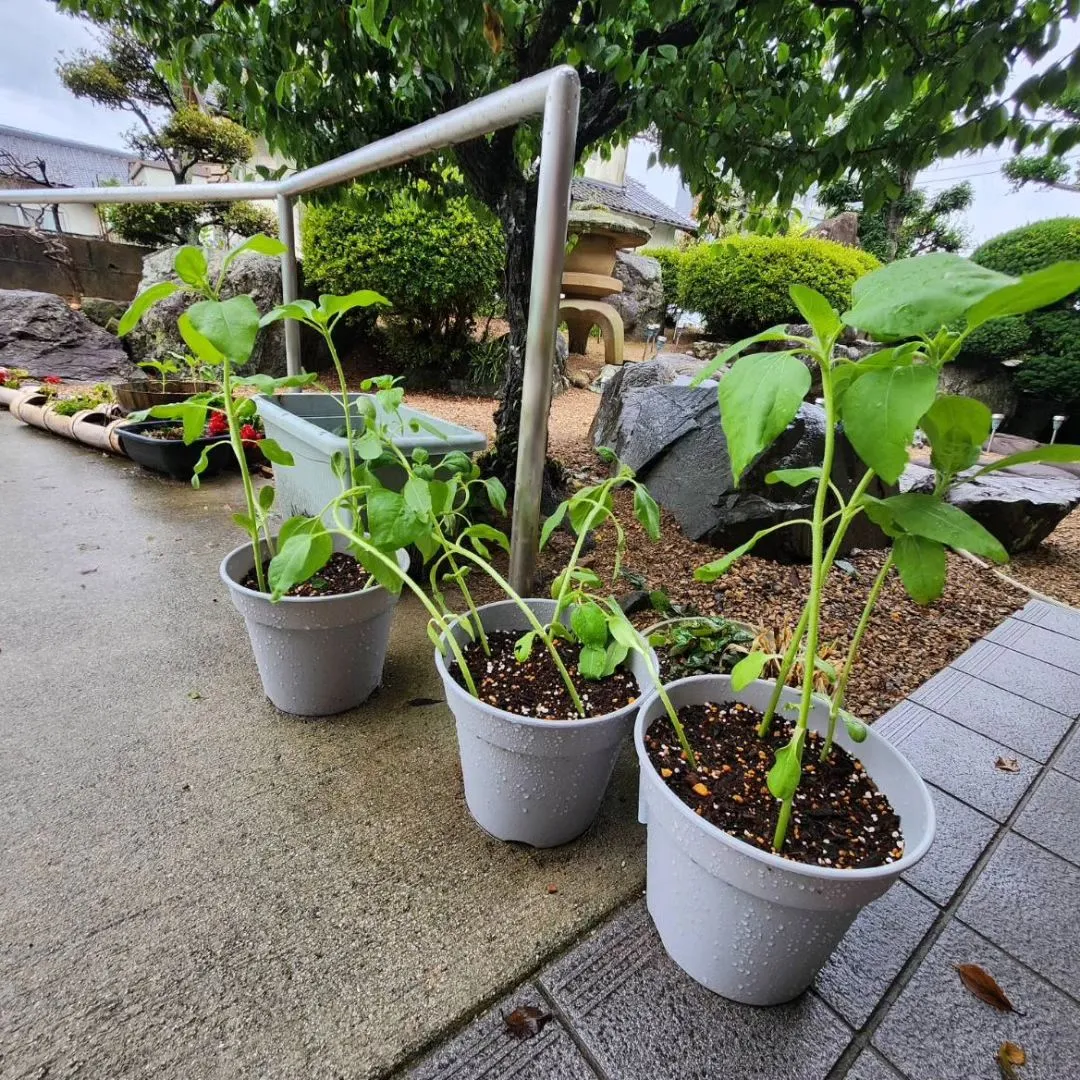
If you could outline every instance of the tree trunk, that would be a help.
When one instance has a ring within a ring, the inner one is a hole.
[[[890,201],[887,207],[885,220],[886,234],[886,261],[891,262],[896,258],[901,229],[905,219],[905,207],[907,203],[906,197],[911,193],[914,185],[915,174],[908,170],[902,170],[896,178],[901,188],[901,193],[897,198]]]

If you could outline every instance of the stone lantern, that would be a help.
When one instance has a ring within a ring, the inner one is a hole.
[[[595,325],[602,327],[605,347],[605,364],[622,366],[624,359],[624,331],[622,319],[618,311],[601,298],[623,291],[623,283],[613,276],[617,250],[641,246],[650,239],[649,230],[631,219],[597,205],[583,204],[571,208],[568,231],[572,246],[565,260],[562,282],[564,297],[560,306],[560,319],[566,322],[569,333],[569,350],[575,353],[585,353],[590,329]]]

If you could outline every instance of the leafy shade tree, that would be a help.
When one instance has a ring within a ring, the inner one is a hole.
[[[56,70],[63,84],[74,95],[111,109],[130,112],[140,124],[126,134],[127,146],[144,160],[162,163],[171,173],[176,184],[187,184],[195,167],[208,164],[227,170],[248,160],[254,151],[254,139],[243,127],[226,116],[207,113],[193,91],[162,73],[165,69],[158,53],[115,21],[104,25],[99,52],[80,51],[69,59],[61,59]],[[183,243],[194,239],[203,225],[219,225],[239,235],[251,235],[266,228],[276,229],[273,216],[252,206],[198,208],[191,205],[160,203],[110,207],[105,211],[106,223],[125,240],[144,244]]]
[[[1045,133],[1050,142],[1050,152],[1042,155],[1018,155],[1003,165],[1002,172],[1013,184],[1015,191],[1029,184],[1073,192],[1080,192],[1080,168],[1074,168],[1063,159],[1064,151],[1075,144],[1076,136],[1080,129],[1080,87],[1073,86],[1065,90],[1047,108],[1051,118],[1046,125],[1050,130]]]
[[[866,209],[861,184],[850,178],[845,178],[824,187],[819,194],[819,200],[832,214],[852,209],[858,211],[858,229],[860,246],[883,262],[938,251],[957,252],[963,244],[966,233],[956,222],[954,215],[970,206],[973,198],[972,187],[966,182],[949,187],[931,197],[923,190],[913,189],[874,210]]]
[[[952,0],[502,0],[448,3],[431,0],[320,0],[283,7],[275,0],[59,0],[63,8],[104,20],[121,17],[155,55],[170,55],[196,86],[218,86],[248,126],[265,132],[271,145],[305,166],[353,149],[560,63],[576,67],[583,85],[576,155],[653,128],[660,162],[679,166],[708,214],[736,191],[756,205],[783,207],[814,182],[830,182],[853,168],[868,183],[870,199],[899,194],[878,168],[900,138],[915,147],[912,169],[961,150],[1004,142],[1020,123],[1003,95],[1013,59],[1040,60],[1057,40],[1059,20],[1080,11],[1080,0],[986,0],[962,5]],[[472,192],[500,217],[506,241],[505,296],[512,339],[495,453],[498,473],[509,478],[515,462],[532,250],[540,124],[530,121],[449,151]],[[1022,89],[1033,100],[1061,92],[1070,75],[1063,69],[1027,80]]]

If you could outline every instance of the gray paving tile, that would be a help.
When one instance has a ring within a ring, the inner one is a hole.
[[[889,892],[862,911],[815,981],[815,989],[848,1023],[857,1028],[863,1025],[939,914],[939,909],[905,884],[897,883]]]
[[[714,1080],[722,1075],[723,1080],[823,1080],[847,1044],[852,1034],[814,993],[787,1005],[766,1009],[738,1005],[711,993],[684,974],[667,956],[649,918],[643,901],[638,901],[541,974],[540,981],[557,1002],[599,1067],[610,1077],[626,1080]]]
[[[1080,851],[1076,844],[1076,834],[1080,821],[1080,782],[1056,771],[1049,771],[1044,776],[1036,791],[1015,823],[1015,831],[1080,867]]]
[[[1026,655],[1031,656],[1073,673],[1080,673],[1080,641],[1052,630],[1015,619],[1008,619],[993,629],[986,639]]]
[[[1040,762],[1045,762],[1069,729],[1070,718],[1054,710],[1021,697],[954,668],[945,668],[913,692],[910,699],[964,726],[998,741]]]
[[[1064,928],[1075,927],[1080,916],[1080,869],[1045,851],[1019,836],[1010,834],[1004,838],[958,909],[958,918],[1068,993],[1077,993],[1077,974],[1080,970],[1080,937]]]
[[[1080,1006],[966,927],[954,922],[945,929],[893,1006],[884,1017],[873,1038],[873,1045],[913,1080],[1002,1080],[994,1056],[1005,1039],[1019,1044],[1027,1053],[1027,1063],[1017,1074],[1024,1080],[1069,1080],[1077,1076],[1080,1059]],[[1004,1014],[976,999],[961,983],[954,966],[970,962],[981,965],[996,979],[1018,1011]]]
[[[489,1080],[503,1077],[518,1080],[596,1080],[596,1076],[558,1019],[551,1019],[536,1036],[519,1039],[508,1032],[503,1018],[520,1006],[530,1005],[548,1012],[546,1002],[536,987],[530,983],[518,988],[515,992],[477,1019],[459,1035],[440,1047],[407,1074],[408,1080]]]
[[[1049,603],[1039,600],[1031,600],[1019,611],[1014,614],[1013,618],[1028,622],[1071,637],[1080,641],[1080,610]]]
[[[871,1048],[867,1048],[859,1057],[846,1075],[846,1080],[904,1080],[902,1074],[898,1072],[879,1054]]]
[[[1022,754],[912,702],[905,701],[887,713],[875,725],[875,730],[887,737],[907,758],[924,779],[999,821],[1006,819],[1037,774],[1039,765]],[[1015,774],[995,768],[998,757],[1015,758],[1021,768]]]
[[[933,785],[929,785],[936,812],[936,831],[934,840],[924,858],[911,870],[902,878],[943,907],[949,902],[967,874],[993,838],[999,827],[997,823],[966,804],[945,793]]]
[[[1078,728],[1064,748],[1054,764],[1055,769],[1070,776],[1074,779],[1080,780],[1080,728]]]
[[[1080,712],[1080,676],[987,640],[981,640],[953,662],[952,666],[993,684],[1074,718]]]

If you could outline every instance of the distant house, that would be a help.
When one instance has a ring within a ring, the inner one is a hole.
[[[584,163],[584,175],[572,180],[572,199],[574,203],[594,203],[631,218],[651,232],[650,245],[660,247],[675,246],[681,234],[695,235],[699,229],[697,223],[682,207],[688,210],[691,204],[690,194],[676,169],[645,169],[639,160],[650,147],[640,139],[630,143],[615,147],[606,160],[595,153]],[[640,181],[626,174],[628,162],[642,176],[647,172],[651,183],[669,191],[677,204],[673,206],[654,194]]]
[[[50,187],[95,187],[115,184],[166,187],[175,185],[173,174],[163,163],[140,160],[128,151],[106,148],[0,125],[0,188],[15,189],[41,187],[44,193]],[[67,204],[58,206],[61,230],[74,235],[108,238],[108,232],[96,205]],[[0,225],[31,225],[43,206],[50,206],[44,197],[41,204],[18,206],[0,204]],[[192,184],[219,182],[230,178],[225,169],[209,165],[198,165],[189,174]],[[42,217],[41,227],[55,230],[54,214],[50,208]],[[44,165],[47,184],[42,182],[39,162]]]

